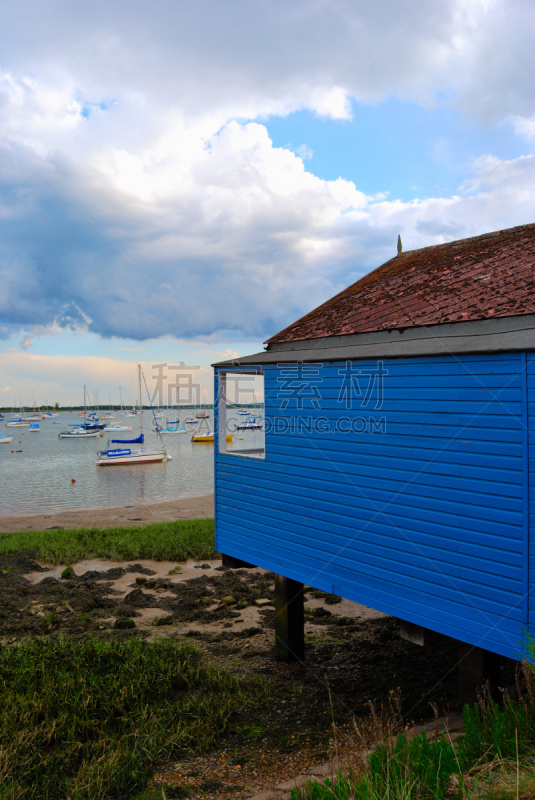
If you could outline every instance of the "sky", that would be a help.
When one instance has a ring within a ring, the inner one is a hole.
[[[218,3],[208,0],[92,0],[20,1],[4,5],[0,30],[0,406],[37,402],[79,403],[84,385],[115,403],[133,380],[139,360],[151,384],[157,363],[194,365],[204,400],[211,400],[211,362],[262,350],[264,340],[395,255],[398,233],[409,250],[535,221],[535,151],[534,12],[531,0],[299,0],[253,0]]]

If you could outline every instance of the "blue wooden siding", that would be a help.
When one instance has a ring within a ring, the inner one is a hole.
[[[529,554],[529,632],[535,639],[535,353],[527,353],[527,406],[528,428],[526,440],[527,446],[528,498]]]
[[[368,378],[358,376],[349,409],[344,362],[310,366],[318,371],[314,392],[305,400],[284,396],[285,368],[264,367],[267,424],[265,461],[216,453],[216,547],[221,551],[478,646],[512,657],[521,657],[523,631],[528,625],[529,608],[535,621],[533,590],[528,604],[528,533],[535,535],[534,515],[528,530],[528,489],[535,498],[535,357],[531,354],[385,360],[384,398],[380,409],[376,383],[370,397],[365,397]],[[336,429],[339,419],[358,420],[357,433]],[[368,361],[351,362],[351,373],[374,365]],[[532,441],[528,446],[528,427],[531,423]]]

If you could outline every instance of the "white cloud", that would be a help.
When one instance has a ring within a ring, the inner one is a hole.
[[[0,203],[0,313],[8,326],[31,331],[24,341],[69,327],[140,340],[163,336],[196,337],[226,330],[260,338],[270,335],[393,254],[399,231],[407,249],[531,221],[534,196],[533,159],[525,157],[501,161],[490,155],[474,162],[470,178],[454,195],[403,202],[384,196],[369,197],[348,180],[322,181],[304,167],[311,151],[274,148],[261,121],[269,114],[284,114],[305,108],[340,121],[351,117],[353,102],[377,102],[393,94],[432,106],[439,91],[448,91],[465,114],[485,124],[502,119],[526,137],[532,130],[534,90],[528,65],[531,61],[529,5],[521,0],[442,0],[374,3],[370,0],[287,4],[254,0],[211,6],[161,0],[150,6],[118,0],[112,7],[30,3],[8,7],[0,36],[5,71],[0,75]]]
[[[535,115],[528,117],[524,117],[517,115],[513,115],[508,120],[513,127],[517,135],[525,137],[527,139],[531,139],[535,138]]]
[[[302,158],[288,150],[273,147],[263,124],[232,121],[210,137],[190,134],[174,148],[169,147],[170,131],[154,139],[147,151],[130,152],[107,145],[106,157],[89,149],[82,165],[64,153],[51,159],[48,174],[63,194],[58,195],[50,184],[35,178],[10,201],[0,251],[3,290],[0,303],[8,321],[32,328],[24,343],[60,328],[87,329],[103,335],[142,339],[164,336],[196,337],[224,330],[242,331],[248,337],[264,338],[391,256],[400,231],[406,250],[530,221],[535,195],[532,156],[503,162],[490,155],[473,162],[473,174],[456,196],[404,202],[365,195],[349,180],[325,181],[306,171]]]
[[[304,107],[344,120],[350,115],[350,98],[374,102],[394,93],[428,102],[441,89],[457,91],[465,113],[489,121],[510,114],[533,114],[532,47],[533,23],[531,3],[521,0],[452,0],[385,2],[342,0],[313,3],[298,0],[289,5],[278,0],[236,0],[230,5],[196,4],[189,0],[158,0],[150,5],[119,0],[109,9],[103,5],[87,7],[52,0],[44,7],[35,0],[5,8],[0,45],[11,75],[26,76],[22,86],[15,80],[18,95],[25,96],[28,107],[40,107],[44,101],[32,76],[39,75],[47,88],[46,117],[57,116],[60,126],[81,108],[89,112],[104,102],[121,108],[127,97],[136,98],[144,124],[127,132],[128,141],[140,141],[151,127],[153,108],[181,109],[189,123],[208,116],[222,124],[232,117],[252,118],[271,113],[283,114]],[[72,97],[62,103],[61,98],[72,86]],[[98,112],[92,117],[96,121],[106,115]]]
[[[296,153],[302,161],[308,160],[312,159],[314,154],[312,149],[305,144],[303,144],[298,147],[295,150]]]

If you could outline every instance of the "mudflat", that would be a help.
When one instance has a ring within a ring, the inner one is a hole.
[[[165,502],[108,508],[65,511],[52,514],[20,515],[0,516],[0,533],[9,533],[19,531],[54,529],[101,528],[140,525],[178,520],[209,518],[214,516],[214,495],[208,495],[200,497],[186,498]]]
[[[162,796],[209,800],[243,800],[327,760],[333,721],[343,736],[353,730],[353,719],[366,716],[370,699],[388,707],[392,687],[398,687],[410,717],[429,716],[429,701],[451,708],[455,705],[457,647],[448,641],[422,649],[399,638],[397,621],[369,608],[310,587],[304,587],[306,662],[288,664],[276,662],[274,648],[274,574],[259,568],[233,570],[222,566],[220,560],[155,561],[90,558],[72,564],[67,572],[64,564],[44,564],[29,552],[0,554],[0,646],[8,648],[35,639],[121,641],[135,637],[150,642],[158,639],[194,643],[203,663],[259,682],[268,695],[259,690],[257,702],[247,702],[233,718],[231,730],[211,752],[188,753],[178,762],[158,764],[142,800],[161,800]]]

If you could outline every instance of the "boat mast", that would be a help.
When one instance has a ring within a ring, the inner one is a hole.
[[[140,424],[140,433],[143,433],[143,424],[142,401],[142,392],[141,369],[141,364],[138,364],[138,369],[139,391],[139,402]]]

